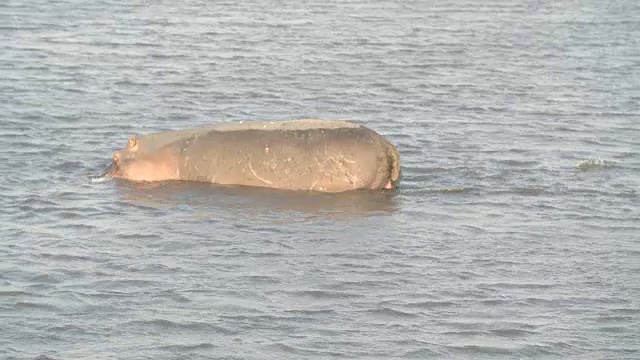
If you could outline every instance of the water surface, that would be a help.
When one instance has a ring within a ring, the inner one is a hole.
[[[103,359],[455,358],[632,359],[640,358],[640,198],[640,40],[639,2],[628,0],[612,2],[478,1],[344,1],[152,2],[16,0],[0,4],[0,309],[0,358]],[[89,180],[107,166],[111,152],[125,145],[129,136],[225,121],[302,118],[353,119],[378,131],[398,145],[403,161],[403,187],[394,193],[306,194],[184,183],[150,184]]]

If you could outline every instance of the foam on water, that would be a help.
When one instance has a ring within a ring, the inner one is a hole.
[[[111,176],[105,175],[101,175],[99,176],[95,176],[89,177],[91,183],[100,183],[112,180],[113,179]]]

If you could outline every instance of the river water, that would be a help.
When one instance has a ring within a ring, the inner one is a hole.
[[[196,1],[88,1],[8,0],[0,4],[0,359],[162,359],[409,358],[476,359],[487,358],[640,359],[640,3],[634,0],[606,1],[413,0],[403,1]],[[125,145],[129,136],[225,121],[302,118],[353,119],[385,135],[401,149],[403,186],[396,192],[325,195],[181,183],[151,184],[90,180],[107,166],[111,152]]]

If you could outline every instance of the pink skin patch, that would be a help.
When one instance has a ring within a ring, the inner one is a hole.
[[[389,180],[385,186],[384,185],[384,189],[393,189],[393,185],[391,181]]]

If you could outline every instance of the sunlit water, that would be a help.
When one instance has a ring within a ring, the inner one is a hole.
[[[638,1],[236,1],[12,1],[0,3],[0,359],[83,359],[488,358],[638,359],[640,352],[640,5]],[[112,151],[125,145],[128,136],[222,121],[301,118],[355,119],[385,135],[400,148],[403,166],[403,187],[394,193],[307,194],[184,183],[148,184],[91,180],[107,166]]]

